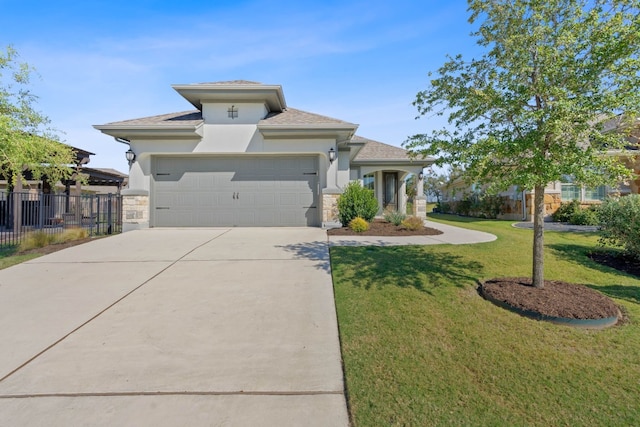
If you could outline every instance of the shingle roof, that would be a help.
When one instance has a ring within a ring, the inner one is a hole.
[[[105,173],[123,177],[125,178],[129,176],[128,175],[117,170],[112,168],[92,168],[95,170]]]
[[[358,135],[354,135],[351,140],[350,142],[353,143],[360,144],[364,144],[372,140],[365,138]]]
[[[198,110],[191,110],[193,111],[180,112],[140,118],[109,123],[105,124],[110,126],[114,125],[131,126],[148,126],[152,125],[161,127],[170,126],[180,126],[191,125],[196,126],[202,123],[202,113]]]
[[[363,161],[396,160],[408,161],[412,160],[409,156],[407,151],[401,148],[393,146],[358,136],[355,136],[351,141],[360,143],[364,142],[365,144],[354,158],[354,161]]]
[[[106,124],[110,126],[116,125],[129,126],[160,126],[158,127],[192,125],[196,126],[202,123],[202,111],[194,110],[184,112],[172,113],[109,123]],[[288,125],[327,124],[344,124],[356,126],[351,123],[337,119],[300,110],[290,108],[282,112],[269,113],[264,119],[260,120],[259,124]]]
[[[274,112],[267,115],[264,119],[260,120],[259,124],[290,125],[321,124],[344,124],[356,126],[356,125],[345,121],[296,109],[292,108],[288,108],[281,112]]]

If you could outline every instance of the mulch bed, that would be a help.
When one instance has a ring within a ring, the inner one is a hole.
[[[482,284],[480,289],[481,293],[518,309],[530,311],[547,316],[571,319],[602,319],[617,316],[620,311],[612,300],[604,295],[586,286],[559,281],[546,280],[543,289],[533,288],[531,278],[515,277],[517,278],[502,278],[487,280]]]
[[[359,233],[355,232],[348,227],[336,228],[327,230],[328,235],[341,236],[408,236],[431,235],[437,235],[442,234],[442,231],[433,228],[425,227],[415,230],[410,230],[406,229],[401,226],[396,226],[386,221],[380,219],[376,219],[371,222],[369,230]]]
[[[635,276],[640,278],[640,261],[637,259],[622,253],[616,253],[601,251],[596,252],[589,253],[589,258],[598,263]]]

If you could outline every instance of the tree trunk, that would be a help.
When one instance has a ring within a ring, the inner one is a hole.
[[[533,250],[533,263],[532,276],[533,286],[536,288],[544,288],[544,213],[545,209],[544,200],[544,195],[545,185],[535,185],[534,206],[534,227]]]

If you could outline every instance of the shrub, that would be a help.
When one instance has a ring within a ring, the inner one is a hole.
[[[558,222],[564,222],[568,223],[573,215],[581,209],[579,201],[574,199],[570,202],[561,203],[560,207],[552,214],[553,221]]]
[[[597,212],[599,208],[594,205],[587,208],[582,208],[578,200],[572,200],[571,202],[561,203],[560,207],[551,215],[554,222],[563,222],[575,225],[598,225],[599,221]]]
[[[421,229],[424,225],[423,220],[416,216],[410,216],[403,220],[401,224],[403,227],[409,230],[416,230]]]
[[[486,194],[481,197],[479,201],[478,208],[480,216],[487,218],[495,219],[498,215],[502,213],[503,209],[503,200],[500,196],[492,195],[486,195]]]
[[[388,222],[393,224],[398,227],[407,216],[404,214],[398,211],[393,210],[389,210],[384,213],[384,219]]]
[[[58,244],[87,238],[89,234],[87,230],[79,227],[65,230],[61,233],[48,233],[44,231],[38,231],[30,232],[20,244],[18,250],[21,251],[25,251],[44,247],[53,244]]]
[[[472,210],[473,203],[471,199],[467,198],[464,199],[459,201],[456,206],[455,209],[455,213],[462,216],[469,216]]]
[[[349,224],[355,217],[360,217],[366,221],[372,221],[378,211],[378,203],[374,196],[373,191],[362,187],[356,180],[347,185],[343,194],[339,197],[337,202],[338,216],[339,221],[344,225]]]
[[[630,195],[618,198],[607,199],[600,208],[598,213],[602,235],[600,242],[602,244],[609,244],[614,246],[623,247],[628,254],[640,260],[640,195]]]
[[[349,228],[355,232],[359,233],[362,232],[367,231],[369,228],[369,224],[367,221],[360,217],[356,217],[349,222]]]
[[[43,231],[35,231],[27,234],[24,239],[19,246],[19,251],[24,251],[33,249],[37,248],[41,248],[48,245],[52,243],[54,236],[50,234]]]
[[[79,227],[65,230],[64,233],[56,234],[54,238],[53,243],[65,243],[71,241],[83,239],[88,237],[90,233],[86,229]]]
[[[433,210],[434,213],[450,213],[451,211],[451,204],[447,202],[437,202],[436,205]]]
[[[568,223],[575,225],[587,225],[594,226],[599,224],[599,220],[598,213],[599,208],[595,205],[594,205],[584,209],[579,209],[570,216]]]

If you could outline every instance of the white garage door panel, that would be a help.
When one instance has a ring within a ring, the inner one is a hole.
[[[317,158],[312,156],[288,157],[273,157],[246,156],[242,157],[154,157],[154,183],[153,222],[155,226],[310,226],[319,225],[317,201],[318,176],[317,171]]]

